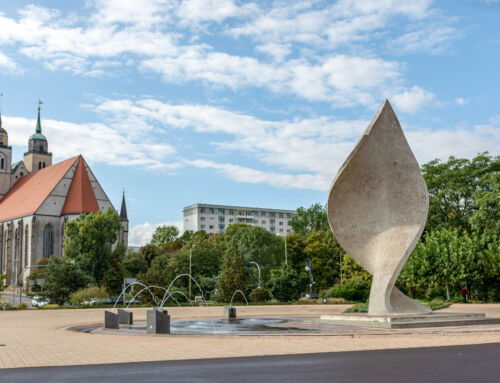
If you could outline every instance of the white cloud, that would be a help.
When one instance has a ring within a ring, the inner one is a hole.
[[[448,48],[450,41],[459,37],[460,33],[454,28],[450,26],[437,26],[431,25],[431,26],[404,34],[389,43],[391,50],[400,54],[416,53],[439,54],[443,53]]]
[[[54,153],[56,160],[62,160],[82,153],[89,162],[99,162],[119,166],[137,166],[151,168],[171,169],[180,166],[173,160],[176,156],[176,150],[170,145],[155,142],[151,137],[142,136],[140,140],[130,139],[126,133],[118,127],[111,126],[101,123],[91,123],[81,124],[47,119],[42,121],[43,133],[48,138],[50,151]],[[28,141],[28,137],[33,133],[36,121],[24,118],[3,116],[3,126],[9,133],[9,143],[16,146],[25,147]]]
[[[435,95],[431,92],[425,90],[417,86],[415,86],[408,90],[403,92],[392,96],[392,99],[399,110],[404,113],[414,113],[418,111],[418,110],[432,102],[435,99]]]
[[[459,97],[455,99],[456,104],[461,106],[464,105],[465,105],[470,101],[462,97]]]
[[[179,230],[180,234],[184,233],[183,232],[183,221],[167,221],[169,222],[156,223],[144,222],[146,223],[136,225],[131,227],[129,231],[129,244],[132,246],[142,246],[150,243],[152,236],[158,226],[176,226]]]
[[[0,51],[0,68],[5,71],[10,72],[15,72],[20,70],[20,69],[16,63],[10,58],[4,54]]]

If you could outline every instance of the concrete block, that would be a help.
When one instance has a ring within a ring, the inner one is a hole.
[[[133,313],[130,311],[122,309],[118,309],[119,324],[130,325],[134,324],[133,323]]]
[[[109,311],[105,311],[104,320],[104,327],[107,329],[119,329],[119,323],[118,314]]]
[[[167,311],[158,309],[147,310],[147,334],[170,334],[170,317]]]
[[[236,307],[232,306],[224,306],[224,319],[228,320],[232,320],[237,318],[236,309]]]

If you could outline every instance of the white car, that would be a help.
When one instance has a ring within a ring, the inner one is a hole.
[[[34,296],[33,298],[32,296],[31,305],[34,307],[42,307],[51,302],[47,299],[39,296]]]

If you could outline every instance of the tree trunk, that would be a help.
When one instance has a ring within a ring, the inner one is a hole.
[[[446,293],[447,301],[450,301],[451,300],[450,293],[449,285],[448,280],[445,284],[446,289]]]

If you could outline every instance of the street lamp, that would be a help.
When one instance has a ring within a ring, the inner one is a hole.
[[[312,270],[312,264],[310,259],[307,259],[306,262],[305,270],[309,272],[310,282],[310,290],[309,297],[312,297],[312,287],[314,283],[313,279]]]
[[[189,277],[190,275],[189,282],[189,299],[191,299],[192,287],[192,249],[197,246],[193,244],[190,249],[189,256]]]
[[[258,272],[258,278],[259,284],[258,286],[259,288],[262,287],[261,284],[261,271],[260,267],[258,263],[254,261],[248,262],[251,264],[255,264],[257,268]]]

